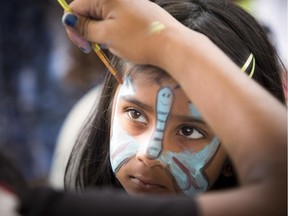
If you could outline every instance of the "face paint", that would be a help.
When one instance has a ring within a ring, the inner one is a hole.
[[[133,137],[127,135],[123,129],[118,125],[120,125],[117,112],[115,112],[113,127],[113,134],[110,141],[110,159],[112,166],[113,171],[116,172],[126,160],[135,155],[138,151],[142,150],[144,146],[140,146]],[[153,159],[157,158],[160,154],[162,149],[162,143],[165,125],[168,116],[172,106],[173,94],[169,87],[164,87],[158,92],[157,97],[157,117],[156,128],[150,141],[146,149],[147,157]],[[131,95],[135,94],[135,87],[132,82],[130,77],[127,77],[117,96],[116,107],[118,106],[118,99],[123,96]]]
[[[113,170],[115,174],[120,167],[122,167],[120,165],[135,154],[138,150],[139,146],[131,136],[127,135],[127,133],[120,126],[119,118],[117,112],[115,112],[114,115],[114,119],[112,131],[112,134],[110,142],[110,161]],[[125,95],[134,95],[136,90],[134,85],[130,76],[127,76],[122,86],[119,91],[116,101],[115,107],[118,107],[119,99],[120,98]]]
[[[210,143],[203,149],[201,151],[197,152],[186,151],[179,153],[168,152],[160,156],[160,160],[164,162],[169,168],[170,166],[170,171],[174,177],[178,185],[183,192],[187,195],[192,196],[198,193],[207,191],[208,187],[208,180],[205,175],[204,170],[205,167],[208,163],[213,157],[217,151],[220,142],[215,136]],[[192,116],[197,119],[202,119],[201,115],[193,104],[189,103],[189,109]]]
[[[189,102],[188,105],[190,112],[193,117],[197,119],[202,119],[201,115],[194,105],[193,104]]]
[[[194,152],[186,150],[178,153],[170,151],[162,152],[163,140],[166,124],[169,119],[169,114],[172,108],[173,96],[171,89],[167,87],[162,87],[157,94],[156,111],[157,111],[156,118],[157,120],[155,130],[148,144],[141,143],[132,136],[128,134],[121,126],[117,112],[115,110],[112,131],[112,136],[110,142],[110,157],[112,168],[115,173],[131,158],[133,157],[140,151],[146,150],[147,156],[151,159],[156,159],[166,166],[166,167],[170,172],[178,186],[187,196],[192,196],[198,193],[207,191],[208,187],[208,180],[205,175],[204,170],[206,166],[216,153],[219,145],[219,141],[215,136],[211,141],[211,142],[198,152]],[[118,107],[119,97],[135,94],[136,89],[132,82],[132,80],[128,77],[123,85],[120,89],[116,99],[115,107]],[[201,119],[201,116],[196,107],[189,103],[188,106],[192,116],[197,119]]]
[[[148,158],[151,159],[157,159],[160,154],[162,150],[162,146],[164,131],[167,119],[172,106],[173,98],[173,94],[169,87],[165,87],[159,90],[157,97],[156,114],[157,121],[156,124],[156,128],[153,135],[146,152]]]
[[[188,196],[192,196],[198,193],[207,191],[208,187],[208,182],[203,171],[205,166],[212,158],[216,152],[219,145],[219,141],[217,138],[213,138],[213,140],[202,150],[200,152],[194,153],[190,151],[186,151],[179,153],[168,152],[160,156],[160,160],[164,162],[170,169],[170,171],[174,177],[178,185],[183,192]]]

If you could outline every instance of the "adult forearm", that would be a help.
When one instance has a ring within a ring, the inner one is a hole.
[[[264,89],[245,74],[219,49],[208,39],[202,35],[183,28],[174,35],[169,33],[165,39],[168,44],[163,51],[162,55],[166,57],[158,65],[168,71],[180,84],[192,102],[197,106],[204,118],[220,138],[233,161],[241,182],[245,187],[234,193],[224,193],[216,199],[213,195],[205,195],[204,198],[212,201],[205,203],[209,211],[213,211],[211,207],[213,200],[223,206],[223,210],[229,208],[225,207],[227,201],[242,204],[238,206],[262,205],[264,215],[268,215],[273,211],[281,215],[285,212],[286,188],[286,174],[287,170],[286,161],[287,152],[286,139],[287,130],[285,126],[287,121],[286,112],[286,107],[280,103]],[[239,209],[238,215],[255,214],[247,209]],[[251,197],[254,201],[249,204],[251,200],[246,197]]]

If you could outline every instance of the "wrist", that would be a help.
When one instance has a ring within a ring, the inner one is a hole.
[[[167,57],[168,59],[171,54],[172,47],[174,47],[174,43],[175,41],[174,39],[176,30],[172,27],[168,27],[163,24],[159,27],[159,31],[154,29],[154,31],[152,26],[154,22],[153,21],[148,28],[149,40],[147,52],[146,57],[147,55],[147,63],[156,66],[165,70],[168,67],[166,59]]]
[[[192,30],[182,25],[173,25],[175,26],[165,28],[162,32],[154,36],[155,39],[152,44],[153,44],[152,50],[154,50],[149,57],[151,60],[151,64],[161,68],[171,75],[175,79],[179,82],[178,77],[181,75],[180,71],[186,71],[190,68],[194,68],[195,64],[191,64],[194,62],[198,63],[203,61],[205,54],[207,46],[209,47],[211,42],[206,36],[202,34]]]

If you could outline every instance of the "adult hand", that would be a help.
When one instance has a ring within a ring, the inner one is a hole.
[[[67,27],[67,32],[69,37],[73,43],[80,47],[86,52],[90,51],[88,43],[83,41],[83,37],[86,41],[95,42],[107,46],[112,53],[120,57],[137,63],[158,65],[159,58],[163,57],[160,51],[164,47],[165,41],[163,31],[167,32],[173,27],[176,32],[175,28],[181,28],[185,27],[163,9],[154,3],[147,0],[74,0],[70,5],[73,12],[76,17],[68,13],[64,14],[63,18],[63,22]]]

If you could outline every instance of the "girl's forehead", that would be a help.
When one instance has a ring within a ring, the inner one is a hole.
[[[167,86],[173,89],[174,88],[179,85],[169,76],[165,73],[160,71],[154,70],[154,71],[150,69],[151,70],[146,70],[139,72],[140,71],[130,73],[125,76],[124,81],[128,81],[125,83],[128,84],[135,86],[144,87],[154,86],[155,87],[160,87]]]
[[[173,95],[173,107],[180,110],[187,110],[189,102],[188,98],[181,88],[177,82],[168,76],[160,77],[157,80],[157,76],[155,76],[155,73],[143,73],[139,73],[124,77],[124,84],[119,87],[117,97],[131,96],[135,99],[147,104],[155,106],[160,90],[168,87]]]

